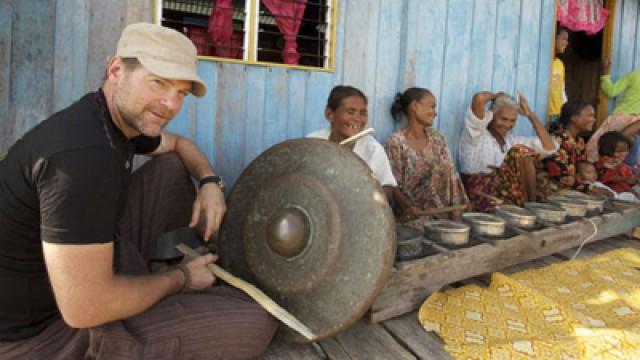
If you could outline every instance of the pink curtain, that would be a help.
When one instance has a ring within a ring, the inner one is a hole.
[[[307,0],[262,0],[264,4],[273,15],[280,31],[284,37],[284,47],[282,55],[284,63],[289,64],[298,64],[300,57],[297,51],[297,43],[296,39],[298,34],[306,6]]]
[[[563,26],[573,31],[584,31],[590,35],[596,34],[604,28],[609,11],[603,7],[603,0],[559,0],[557,12],[557,21]]]
[[[210,38],[213,44],[213,55],[228,58],[238,58],[242,56],[240,50],[240,56],[238,56],[238,50],[233,47],[238,44],[233,37],[233,9],[232,0],[217,0],[213,8],[209,19],[208,30]]]

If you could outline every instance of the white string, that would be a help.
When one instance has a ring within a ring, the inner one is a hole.
[[[587,219],[592,225],[594,229],[594,232],[584,239],[573,256],[572,255],[571,260],[575,260],[585,244],[595,237],[596,233],[597,235],[598,228],[596,224],[592,219],[588,218]]]

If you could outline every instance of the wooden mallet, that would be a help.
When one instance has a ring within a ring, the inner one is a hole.
[[[245,292],[268,312],[288,326],[302,335],[310,341],[316,340],[316,336],[310,329],[294,316],[279,305],[258,288],[242,279],[231,274],[216,264],[212,263],[207,267],[215,276],[223,280],[229,284]],[[193,257],[201,256],[195,250],[184,244],[179,244],[175,248],[185,255]]]
[[[462,205],[457,205],[446,207],[439,208],[435,208],[420,210],[416,212],[416,215],[421,216],[429,216],[442,214],[451,212],[468,210],[466,209],[469,207],[465,204],[460,204]]]
[[[481,191],[475,191],[475,194],[479,196],[487,199],[491,201],[495,204],[497,205],[501,205],[505,203],[504,202],[503,200],[491,195],[485,193]]]

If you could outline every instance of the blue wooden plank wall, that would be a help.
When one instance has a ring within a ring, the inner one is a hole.
[[[613,40],[611,76],[614,81],[618,79],[629,71],[640,69],[640,38],[638,34],[640,30],[640,3],[636,0],[617,0],[616,4],[614,26]],[[609,109],[612,110],[617,99],[613,99],[610,103]]]
[[[445,135],[454,154],[462,126],[463,116],[473,93],[481,90],[504,91],[513,94],[518,90],[524,91],[540,118],[545,114],[554,21],[554,0],[340,0],[336,50],[336,72],[330,73],[250,66],[228,63],[201,61],[198,67],[210,90],[205,99],[189,99],[179,115],[170,125],[171,130],[194,139],[229,183],[233,182],[248,163],[269,146],[286,139],[301,136],[326,125],[324,107],[329,90],[336,84],[348,84],[361,88],[370,98],[370,123],[376,130],[376,137],[382,141],[402,124],[394,124],[389,114],[389,108],[396,92],[413,85],[430,88],[437,98],[439,115],[435,126]],[[0,153],[25,131],[52,112],[65,107],[85,93],[99,86],[107,57],[113,52],[120,29],[127,23],[151,19],[153,0],[0,0]],[[532,134],[532,127],[522,118],[515,131],[522,134]],[[635,26],[638,11],[636,0],[626,0],[622,6],[634,10],[633,21]],[[635,39],[635,27],[627,36]],[[622,10],[618,15],[628,19]]]
[[[376,137],[382,141],[401,124],[394,124],[389,114],[389,108],[395,93],[409,86],[427,87],[437,95],[439,116],[436,125],[447,138],[454,154],[461,129],[463,116],[472,94],[480,90],[505,91],[514,94],[518,89],[525,93],[541,118],[545,115],[554,15],[554,0],[447,0],[351,0],[339,2],[339,12],[336,59],[336,72],[331,74],[296,70],[269,69],[233,64],[202,62],[201,69],[210,74],[206,80],[210,89],[218,89],[214,109],[205,111],[195,120],[184,110],[169,129],[196,139],[201,146],[213,148],[208,154],[218,169],[231,181],[235,180],[243,168],[264,149],[287,138],[298,137],[328,124],[324,119],[324,105],[331,87],[337,84],[348,84],[361,88],[370,98],[370,123],[376,130]],[[217,136],[205,141],[200,134],[201,128],[214,123]],[[533,134],[532,127],[522,118],[515,131],[524,134]],[[198,101],[196,107],[213,106],[205,101]]]

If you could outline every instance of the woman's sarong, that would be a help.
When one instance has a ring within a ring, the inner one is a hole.
[[[522,206],[527,200],[527,198],[521,178],[522,171],[521,166],[521,159],[526,158],[537,159],[538,155],[536,151],[528,147],[520,145],[516,145],[509,150],[506,155],[501,166],[493,169],[490,173],[462,174],[462,179],[468,196],[474,210],[485,212],[491,212],[495,210],[496,202],[489,197],[501,199],[506,204],[511,204]]]

